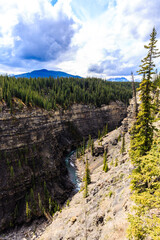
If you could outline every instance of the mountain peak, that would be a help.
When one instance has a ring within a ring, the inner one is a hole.
[[[16,78],[20,77],[21,78],[33,78],[44,77],[46,78],[51,77],[55,78],[60,77],[66,77],[81,78],[80,76],[72,75],[64,72],[58,71],[49,70],[45,69],[42,69],[38,70],[34,70],[34,71],[22,74],[15,75]]]

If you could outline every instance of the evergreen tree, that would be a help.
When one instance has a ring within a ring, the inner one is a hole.
[[[125,151],[125,133],[123,133],[122,144],[120,153],[121,151],[122,155]]]
[[[105,130],[105,134],[109,133],[108,132],[108,124],[106,124]]]
[[[108,172],[109,169],[107,161],[107,154],[105,150],[103,157],[103,168],[104,172]]]
[[[109,169],[107,161],[104,168],[104,172],[108,172]]]
[[[85,172],[84,180],[85,184],[84,189],[84,197],[85,199],[88,195],[88,184],[92,183],[91,182],[90,172],[88,164],[88,159],[86,159],[86,163]]]
[[[154,68],[155,66],[153,59],[159,57],[160,55],[157,48],[156,47],[157,40],[156,39],[156,31],[154,27],[153,30],[150,36],[150,42],[149,44],[144,46],[148,51],[147,55],[141,62],[140,69],[138,73],[143,75],[143,78],[139,88],[140,92],[140,99],[141,103],[139,108],[139,112],[137,118],[137,119],[131,131],[132,136],[131,139],[131,148],[130,155],[132,159],[137,159],[137,157],[145,155],[147,151],[149,151],[151,147],[153,139],[153,132],[154,128],[152,122],[153,124],[153,117],[152,113],[153,111],[153,107],[151,93],[153,86],[153,84],[151,80],[152,79],[152,75],[155,74]]]
[[[115,167],[119,166],[118,165],[118,158],[116,158],[115,161]]]
[[[101,135],[100,130],[98,130],[98,138],[100,141]]]
[[[94,140],[92,138],[91,145],[91,154],[93,157],[94,153]]]
[[[85,172],[85,182],[87,182],[87,184],[90,184],[91,182],[90,172],[88,164],[88,159],[86,159],[86,163]]]
[[[91,135],[89,135],[88,146],[87,145],[88,149],[91,147],[92,138],[91,140]]]
[[[79,149],[77,147],[76,152],[76,158],[80,157],[79,156]]]
[[[88,197],[88,186],[87,182],[85,182],[84,193],[84,198]]]
[[[107,155],[105,150],[103,157],[103,170],[105,170],[105,168],[107,160]]]

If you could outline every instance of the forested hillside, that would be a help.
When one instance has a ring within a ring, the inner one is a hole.
[[[159,217],[160,205],[160,186],[159,182],[160,178],[160,168],[159,164],[160,154],[160,138],[159,133],[155,127],[155,123],[159,118],[159,108],[160,104],[159,93],[159,88],[160,80],[159,75],[153,82],[152,77],[156,72],[154,70],[155,66],[154,59],[160,57],[160,53],[156,47],[157,40],[156,39],[156,31],[154,27],[150,36],[150,40],[149,44],[144,46],[148,51],[146,57],[141,62],[139,73],[143,75],[143,78],[139,88],[140,92],[140,102],[139,111],[134,121],[131,131],[131,136],[130,155],[134,169],[132,172],[131,176],[132,198],[135,204],[132,215],[129,216],[130,227],[128,231],[128,236],[130,240],[132,239],[136,240],[151,239],[156,240],[160,239],[160,221]]]
[[[108,82],[100,79],[92,78],[82,79],[76,78],[59,78],[55,79],[50,77],[51,78],[41,78],[35,79],[19,78],[4,76],[0,76],[0,100],[4,99],[9,107],[12,107],[12,98],[16,97],[20,99],[28,106],[38,106],[47,110],[61,108],[66,109],[70,106],[75,103],[91,104],[99,108],[103,104],[109,104],[110,101],[114,101],[119,100],[127,104],[129,103],[129,100],[132,96],[132,88],[130,82],[126,83],[118,82],[119,83],[112,82]]]

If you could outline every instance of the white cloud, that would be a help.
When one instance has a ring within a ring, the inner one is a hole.
[[[146,52],[143,47],[149,40],[149,36],[154,25],[158,33],[158,38],[160,38],[160,18],[159,14],[160,4],[157,0],[148,1],[136,0],[113,0],[58,0],[54,6],[51,5],[52,0],[0,0],[0,60],[2,65],[0,65],[0,73],[5,69],[9,72],[30,70],[40,68],[59,69],[73,74],[77,74],[83,76],[101,76],[106,77],[110,75],[128,75],[130,70],[136,71],[141,59],[145,56]],[[30,55],[26,61],[26,53],[34,52],[33,56]],[[49,44],[44,44],[46,40]]]
[[[117,0],[116,5],[112,4],[107,7],[109,8],[94,18],[90,18],[84,17],[84,23],[83,21],[81,30],[77,33],[73,39],[73,44],[78,45],[79,49],[75,58],[76,61],[60,63],[60,67],[64,66],[65,70],[69,69],[72,73],[76,68],[76,72],[85,76],[91,74],[88,70],[92,65],[102,66],[107,61],[108,65],[104,65],[102,73],[106,75],[128,74],[130,70],[137,71],[141,59],[145,56],[146,52],[143,47],[149,40],[149,34],[151,33],[153,26],[157,26],[157,32],[160,25],[160,17],[158,11],[160,3],[155,0],[147,2],[140,0],[129,1],[127,0]],[[120,56],[111,55],[116,51],[120,51]],[[109,65],[109,60],[111,60],[112,58],[111,65]],[[106,52],[111,52],[107,56]],[[113,69],[114,62],[116,67]],[[97,68],[98,72],[99,68]]]

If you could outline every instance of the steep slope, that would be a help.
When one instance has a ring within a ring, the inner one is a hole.
[[[64,160],[64,156],[68,152],[80,142],[83,136],[87,138],[88,134],[96,137],[98,129],[102,129],[107,122],[110,130],[119,125],[126,114],[126,106],[120,102],[112,103],[108,106],[104,106],[101,108],[90,107],[83,105],[73,105],[71,109],[66,111],[49,112],[39,109],[27,109],[24,105],[20,112],[15,102],[14,110],[14,114],[10,113],[10,109],[7,108],[4,102],[1,102],[0,123],[0,158],[1,162],[0,175],[0,229],[2,230],[7,228],[30,220],[43,215],[50,210],[52,214],[58,208],[58,204],[63,204],[66,199],[70,196],[73,186],[70,182]]]
[[[126,231],[129,225],[127,218],[133,204],[130,198],[131,193],[130,190],[130,179],[129,177],[133,169],[133,167],[130,161],[128,153],[130,141],[130,136],[128,131],[132,122],[132,116],[133,102],[132,100],[128,110],[128,116],[123,122],[121,127],[108,134],[102,139],[101,143],[97,141],[95,143],[95,151],[97,156],[92,157],[90,152],[87,150],[83,159],[78,159],[77,162],[80,177],[82,178],[85,166],[84,162],[88,157],[90,166],[92,183],[89,186],[89,195],[85,200],[83,196],[83,191],[76,194],[72,199],[69,205],[64,208],[61,213],[56,213],[53,219],[53,223],[49,226],[39,240],[53,239],[51,240],[62,239],[66,240],[69,239],[83,240],[82,239],[94,240],[92,239],[103,240],[107,239],[112,240],[123,240],[127,239],[126,235]],[[103,165],[103,153],[106,148],[107,154],[107,160],[109,167],[109,171],[106,173],[102,171]],[[122,141],[118,141],[125,130],[125,152],[121,154]],[[160,120],[155,123],[158,129],[160,129]]]
[[[110,239],[125,240],[126,230],[128,225],[127,220],[127,214],[131,205],[130,194],[130,187],[129,189],[130,182],[129,175],[133,168],[130,162],[128,162],[129,159],[127,151],[129,147],[129,133],[126,133],[125,138],[126,143],[125,147],[126,151],[122,154],[120,153],[122,141],[118,142],[118,138],[119,134],[122,134],[122,129],[120,128],[108,134],[103,139],[101,147],[96,141],[95,144],[95,152],[103,152],[102,150],[107,149],[107,161],[109,166],[109,170],[106,174],[103,170],[103,153],[96,157],[87,152],[84,158],[88,157],[89,161],[91,173],[91,178],[92,182],[89,186],[89,195],[85,200],[83,196],[83,191],[76,194],[71,201],[69,207],[66,206],[61,213],[56,213],[53,218],[53,222],[46,230],[40,239],[40,240],[53,239],[51,240],[62,239],[74,239],[79,240],[86,239],[91,240],[95,239],[99,240]],[[80,176],[83,176],[85,166],[83,160],[77,160],[77,165],[80,171]],[[119,165],[115,165],[116,161]]]

